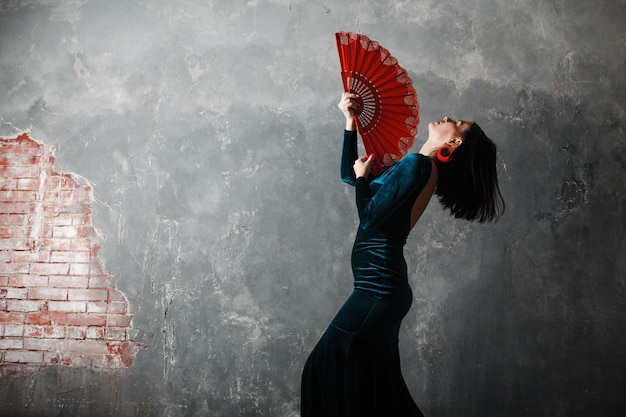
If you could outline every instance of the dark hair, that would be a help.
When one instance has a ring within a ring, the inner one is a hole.
[[[439,174],[435,192],[444,208],[449,209],[455,217],[482,223],[488,221],[497,220],[504,212],[505,204],[499,189],[496,166],[496,146],[476,123],[473,123],[469,130],[463,136],[463,142],[453,153],[449,161],[444,163],[435,158]]]

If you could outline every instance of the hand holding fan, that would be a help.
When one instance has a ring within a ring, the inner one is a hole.
[[[355,113],[357,127],[367,154],[375,154],[372,171],[376,177],[396,161],[406,155],[415,138],[419,121],[419,106],[416,93],[411,80],[406,71],[389,52],[377,42],[364,35],[351,32],[337,32],[336,39],[341,69],[341,75],[345,91],[358,94],[358,108]]]

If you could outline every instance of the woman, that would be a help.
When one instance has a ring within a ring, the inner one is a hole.
[[[344,93],[338,105],[346,119],[341,167],[341,180],[356,187],[356,203],[360,221],[352,253],[352,266],[354,277],[354,291],[337,314],[307,360],[302,377],[301,417],[370,417],[423,416],[411,397],[401,373],[398,346],[399,327],[412,302],[412,293],[408,281],[403,251],[407,236],[424,211],[432,195],[437,195],[440,201],[455,217],[481,222],[497,219],[504,209],[496,174],[496,149],[477,124],[446,118],[428,125],[429,136],[418,154],[409,154],[376,178],[370,178],[371,155],[358,158],[354,114],[356,94]]]

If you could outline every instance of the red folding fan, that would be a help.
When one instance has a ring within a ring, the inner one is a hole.
[[[406,71],[389,52],[377,42],[364,35],[351,32],[337,32],[336,38],[344,90],[358,94],[357,105],[355,112],[357,127],[367,154],[375,154],[372,171],[375,175],[379,175],[396,161],[406,155],[415,138],[419,121],[419,106],[416,93],[411,80]]]

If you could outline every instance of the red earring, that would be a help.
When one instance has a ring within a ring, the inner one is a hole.
[[[440,162],[444,163],[448,162],[451,158],[455,148],[451,148],[453,147],[449,145],[445,145],[438,149],[437,154],[437,158]]]

